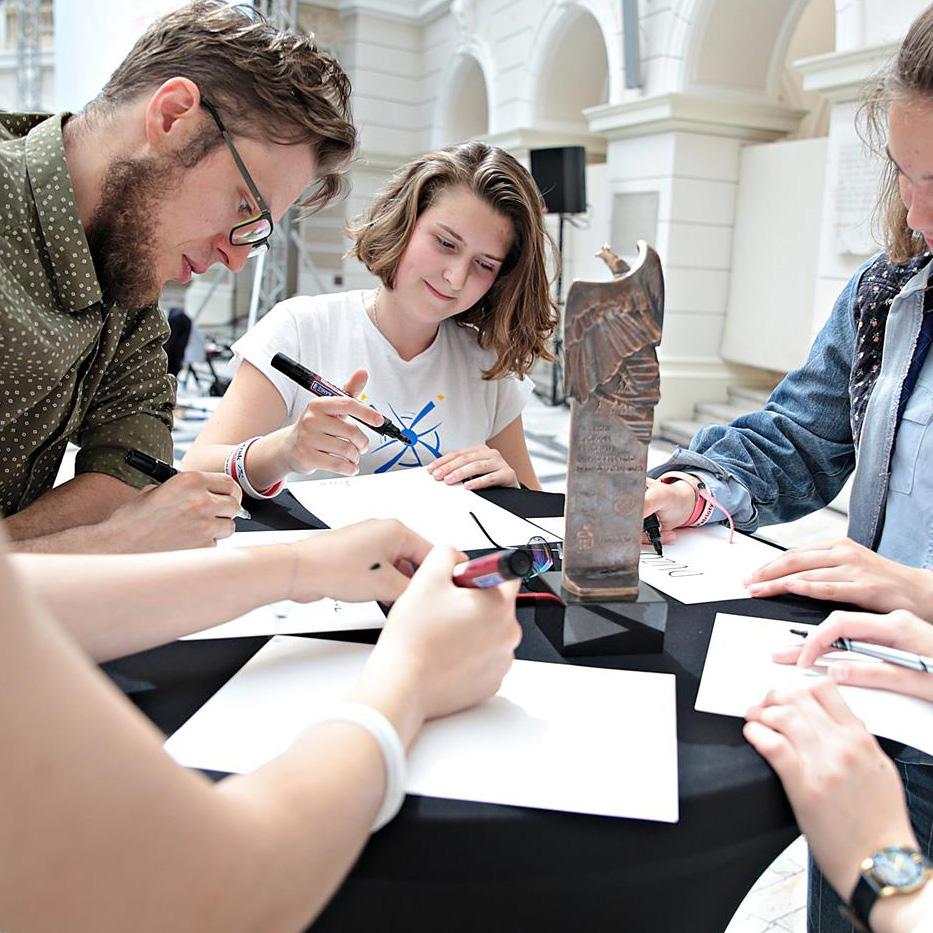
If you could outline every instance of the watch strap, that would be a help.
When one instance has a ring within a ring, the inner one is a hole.
[[[844,912],[855,925],[858,930],[871,932],[871,928],[868,919],[872,909],[880,894],[881,888],[868,871],[863,871],[860,875],[850,900],[849,910]]]
[[[862,862],[859,879],[851,895],[849,907],[839,909],[859,930],[871,932],[871,927],[868,921],[871,912],[879,897],[901,894],[908,894],[918,890],[933,876],[933,866],[918,849],[911,847],[895,847],[884,850],[880,850]],[[908,854],[922,872],[921,880],[917,883],[901,887],[886,884],[874,875],[873,870],[875,859],[883,851],[889,851],[895,849],[904,854]]]

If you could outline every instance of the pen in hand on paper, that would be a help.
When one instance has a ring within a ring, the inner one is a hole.
[[[320,397],[344,397],[353,398],[349,394],[283,353],[276,353],[271,360],[272,367],[283,374],[308,391]],[[410,447],[413,442],[400,428],[385,416],[382,425],[374,426],[366,423],[355,417],[353,419],[368,429],[397,440]]]
[[[928,657],[901,650],[846,638],[838,638],[831,643],[831,647],[840,650],[844,650],[863,655],[922,672],[933,673],[933,658]],[[805,630],[791,629],[791,633],[807,639],[809,633]]]
[[[663,556],[663,551],[661,541],[660,525],[656,514],[652,513],[644,518],[643,525],[643,529],[647,536],[655,552],[659,556]]]
[[[138,470],[158,483],[163,483],[170,479],[178,473],[177,469],[167,462],[136,449],[128,449],[124,455],[124,459],[127,464]],[[234,517],[246,519],[250,519],[251,515],[245,508],[241,507]]]

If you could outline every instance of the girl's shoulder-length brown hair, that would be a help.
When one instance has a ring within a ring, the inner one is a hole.
[[[482,376],[491,380],[512,373],[524,377],[537,358],[554,359],[548,344],[559,319],[548,276],[548,259],[556,273],[558,260],[553,241],[544,226],[542,197],[528,171],[509,153],[481,142],[470,142],[425,154],[399,170],[376,198],[371,207],[347,229],[354,242],[350,252],[388,287],[393,288],[398,266],[419,217],[445,189],[459,186],[467,189],[513,224],[513,244],[492,286],[478,303],[455,318],[459,326],[475,328],[480,347],[496,352],[496,361]]]
[[[912,231],[907,222],[907,211],[900,194],[897,168],[887,151],[888,114],[891,104],[924,105],[933,113],[933,5],[929,5],[912,23],[893,60],[873,79],[864,92],[858,114],[858,132],[874,154],[885,160],[874,221],[886,253],[893,262],[903,263],[927,250],[923,235]]]

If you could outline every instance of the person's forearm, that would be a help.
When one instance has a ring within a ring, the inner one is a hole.
[[[47,492],[25,509],[7,518],[4,523],[7,533],[19,550],[46,550],[41,539],[69,530],[75,531],[75,535],[65,535],[56,543],[68,550],[78,550],[88,533],[85,529],[105,520],[120,506],[139,494],[139,490],[113,477],[99,473],[84,473]]]
[[[229,444],[202,444],[195,442],[189,449],[182,459],[180,466],[183,471],[198,471],[223,473],[227,455],[237,445]]]
[[[914,582],[909,592],[904,593],[905,600],[902,607],[907,609],[928,622],[933,621],[933,570],[925,568],[910,568]]]
[[[282,453],[281,432],[277,431],[261,437],[250,446],[246,458],[247,477],[254,489],[260,490],[267,489],[286,477],[290,471]],[[186,470],[197,470],[223,472],[229,454],[237,446],[229,444],[194,444],[182,460],[182,468]]]
[[[0,589],[5,595],[0,681],[23,703],[0,710],[0,738],[11,753],[5,757],[3,791],[0,795],[0,865],[0,896],[4,929],[63,930],[214,933],[298,931],[314,918],[361,850],[385,793],[385,768],[379,748],[368,733],[351,723],[333,722],[309,730],[276,760],[251,774],[217,786],[176,766],[161,750],[162,737],[87,664],[0,557]],[[49,864],[56,865],[55,885],[47,885]],[[411,684],[399,684],[398,695],[410,693]]]
[[[14,554],[15,566],[57,619],[97,662],[140,651],[236,617],[255,607],[287,597],[295,571],[297,556],[284,547],[214,549],[142,555],[112,555],[86,556]]]
[[[12,546],[15,551],[24,553],[49,554],[95,554],[114,553],[120,550],[119,542],[108,536],[106,521],[98,524],[75,527],[39,537],[28,537],[13,541]]]
[[[218,785],[217,791],[234,813],[250,812],[261,846],[255,846],[248,888],[250,903],[238,917],[252,914],[254,927],[243,922],[242,929],[297,931],[303,929],[326,905],[365,845],[385,791],[385,764],[375,740],[357,726],[337,721],[319,726],[299,740],[289,751],[252,774],[234,777]]]

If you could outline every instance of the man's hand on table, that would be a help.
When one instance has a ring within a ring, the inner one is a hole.
[[[109,519],[93,527],[94,536],[101,546],[97,550],[118,553],[153,552],[190,548],[213,547],[217,541],[232,534],[234,530],[234,518],[240,507],[242,491],[233,479],[221,473],[181,472],[159,486],[147,486],[134,499],[118,508]]]
[[[84,474],[43,496],[32,506],[9,519],[17,551],[44,553],[146,553],[215,546],[216,541],[234,533],[234,517],[239,509],[242,493],[239,486],[229,477],[219,473],[182,472],[158,486],[151,485],[138,490],[112,477],[99,474]],[[72,504],[95,482],[106,485],[87,494],[86,498],[106,503],[105,515],[91,520],[77,514]],[[49,518],[60,504],[58,528]]]
[[[883,557],[846,537],[827,544],[791,549],[758,570],[744,581],[752,597],[771,597],[788,593],[820,600],[844,602],[877,612],[888,612],[901,608],[922,614],[933,602],[933,572],[909,567]]]

